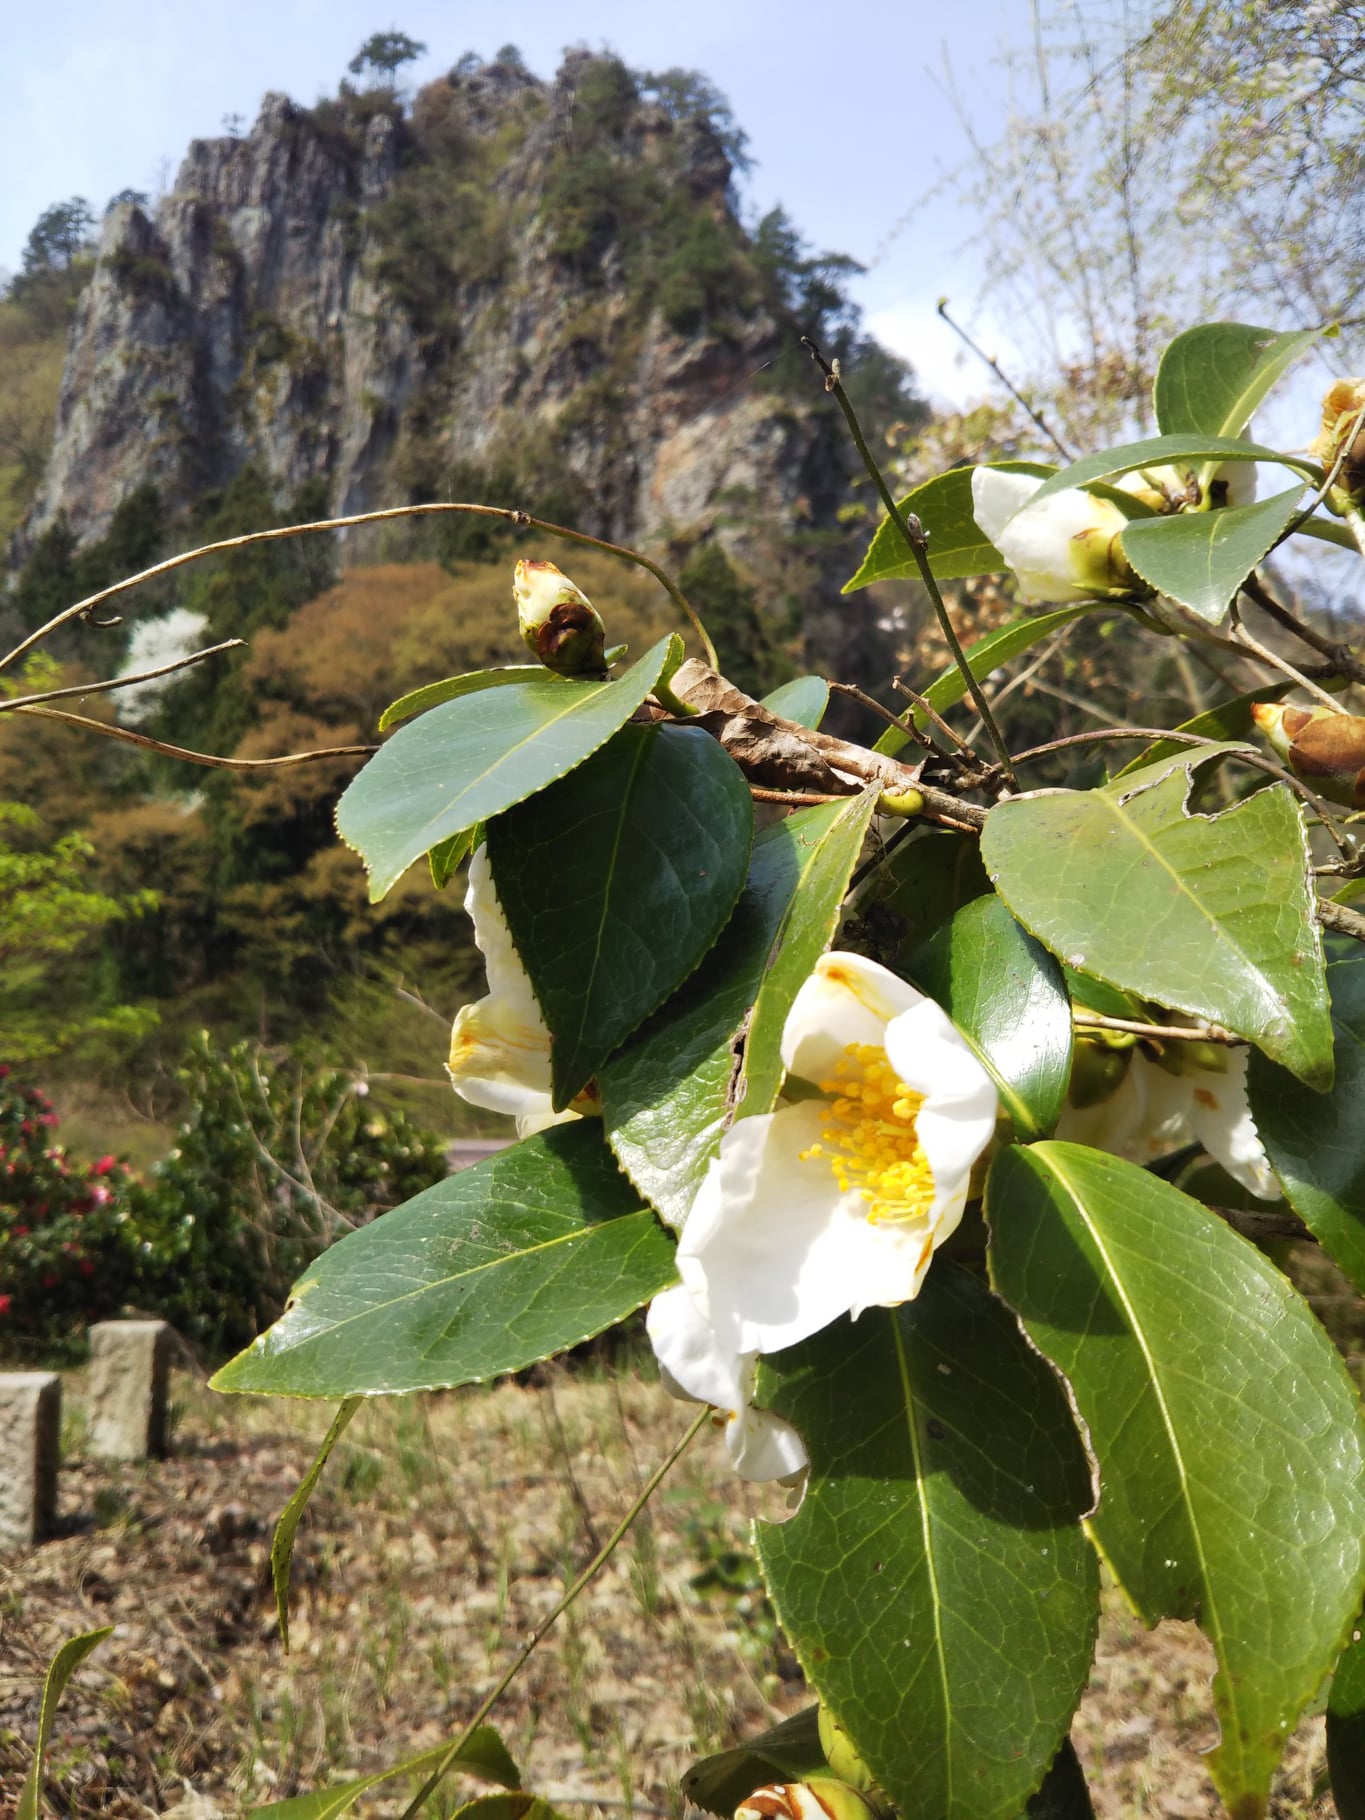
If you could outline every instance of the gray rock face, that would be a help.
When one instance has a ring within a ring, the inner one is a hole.
[[[130,1320],[98,1323],[90,1327],[91,1353],[88,1411],[90,1453],[114,1460],[142,1460],[165,1451],[167,1403],[172,1332],[167,1322]]]
[[[12,553],[21,556],[60,512],[81,540],[101,535],[122,498],[150,479],[174,513],[256,460],[286,494],[321,480],[334,514],[425,498],[458,497],[471,476],[535,470],[563,476],[580,529],[646,547],[713,533],[773,597],[803,599],[816,660],[839,661],[872,627],[864,601],[837,602],[848,553],[817,553],[844,497],[850,458],[842,432],[812,378],[809,400],[764,389],[755,381],[799,332],[750,300],[719,330],[704,317],[687,333],[673,328],[630,263],[638,247],[623,226],[578,267],[557,249],[545,205],[574,122],[574,97],[596,60],[570,52],[553,85],[500,65],[437,82],[418,97],[415,124],[384,110],[306,110],[270,94],[248,137],[195,142],[155,215],[125,203],[107,217],[95,275],[80,300],[63,381],[54,448],[35,507]],[[728,157],[710,130],[637,102],[615,151],[734,231]],[[811,550],[796,589],[775,550],[794,536]],[[434,146],[443,160],[428,190],[412,186],[411,170]],[[462,237],[449,286],[425,267]]]
[[[58,1374],[42,1372],[0,1373],[0,1548],[30,1547],[50,1533],[55,1518],[61,1418],[61,1381]]]

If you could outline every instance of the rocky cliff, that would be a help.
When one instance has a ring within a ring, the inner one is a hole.
[[[422,498],[485,498],[565,517],[599,536],[685,552],[698,538],[715,537],[772,599],[800,609],[812,658],[862,671],[858,644],[877,635],[862,606],[836,599],[848,563],[836,529],[849,478],[847,447],[829,405],[791,358],[800,329],[781,278],[735,219],[726,135],[684,82],[643,84],[614,59],[571,52],[551,84],[513,65],[462,66],[402,107],[389,91],[351,92],[309,110],[271,94],[247,137],[194,142],[170,193],[153,212],[125,203],[112,211],[71,335],[50,462],[16,555],[61,516],[82,541],[101,535],[135,487],[153,481],[172,520],[254,461],[285,495],[320,479],[337,514]]]

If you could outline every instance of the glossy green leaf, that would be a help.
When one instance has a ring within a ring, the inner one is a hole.
[[[759,1559],[781,1623],[814,1687],[858,1742],[859,1751],[902,1813],[942,1820],[1017,1820],[1063,1742],[1089,1670],[1098,1614],[1098,1566],[1079,1524],[1092,1499],[1091,1473],[1060,1382],[1023,1337],[1010,1311],[964,1268],[940,1258],[915,1301],[896,1310],[873,1308],[765,1361],[759,1397],[796,1423],[813,1462],[803,1503],[790,1522],[757,1530]]]
[[[979,681],[1084,614],[1105,610],[1102,605],[1088,603],[1010,621],[979,639],[964,652],[974,677]],[[968,686],[955,663],[939,675],[922,693],[940,714],[965,699]],[[894,756],[908,743],[909,734],[889,726],[878,739],[873,750]],[[912,711],[915,723],[923,732],[929,719],[918,707]]]
[[[631,717],[682,650],[681,640],[672,635],[662,640],[618,680],[592,683],[565,680],[544,672],[526,681],[462,696],[434,708],[399,730],[351,782],[338,804],[336,819],[341,838],[361,855],[369,872],[371,901],[379,901],[411,864],[443,841],[510,808],[580,765]]]
[[[1290,1204],[1357,1289],[1365,1295],[1365,954],[1333,962],[1326,968],[1335,1038],[1336,1074],[1330,1093],[1315,1093],[1258,1054],[1252,1054],[1247,1082],[1255,1125]]]
[[[289,1592],[294,1545],[298,1526],[335,1445],[359,1407],[362,1398],[352,1396],[341,1403],[310,1467],[276,1523],[271,1545],[270,1562],[282,1648],[287,1654],[289,1647]]]
[[[1288,1733],[1332,1664],[1362,1599],[1365,1449],[1358,1398],[1344,1364],[1302,1300],[1273,1265],[1203,1206],[1136,1165],[1075,1144],[1047,1143],[1004,1150],[995,1159],[987,1190],[992,1280],[1023,1321],[1031,1338],[1067,1377],[1101,1468],[1101,1499],[1090,1524],[1104,1556],[1147,1624],[1168,1617],[1198,1621],[1219,1658],[1213,1693],[1222,1741],[1205,1761],[1236,1820],[1258,1820]]]
[[[844,805],[810,855],[772,950],[755,999],[745,1039],[743,1063],[736,1091],[739,1118],[771,1111],[785,1074],[780,1052],[782,1032],[796,994],[830,944],[841,919],[843,904],[880,792],[875,783]]]
[[[1094,1820],[1094,1810],[1084,1772],[1072,1743],[1068,1738],[1057,1756],[1041,1788],[1029,1799],[1023,1820]]]
[[[691,974],[716,941],[744,886],[753,834],[753,803],[744,775],[720,743],[698,728],[628,725],[572,774],[491,823],[487,848],[500,903],[551,1034],[552,1088],[556,1110],[566,1106],[594,1078],[611,1053]]]
[[[1154,1002],[1219,1023],[1254,1042],[1312,1086],[1326,1088],[1332,1080],[1332,1039],[1321,938],[1314,910],[1307,840],[1299,804],[1285,786],[1274,785],[1215,815],[1190,814],[1185,807],[1197,770],[1229,747],[1196,749],[1090,791],[1050,790],[1006,800],[990,812],[982,836],[982,858],[993,883],[1022,924],[1070,966]]]
[[[1239,743],[1247,740],[1256,725],[1251,711],[1254,704],[1280,701],[1293,685],[1290,681],[1249,691],[1227,700],[1180,724],[1175,730],[1226,743]],[[1114,773],[1115,779],[1126,777],[1150,764],[1167,759],[1180,757],[1189,750],[1181,741],[1163,740],[1152,744]]]
[[[1210,624],[1217,624],[1248,576],[1280,540],[1302,507],[1305,492],[1301,485],[1273,497],[1244,506],[1150,518],[1129,524],[1119,536],[1124,554],[1137,573],[1157,591],[1176,600]]]
[[[760,704],[776,715],[812,729],[818,729],[827,707],[830,690],[827,680],[814,675],[801,675],[777,688],[763,698]]]
[[[1338,1664],[1331,1687],[1326,1718],[1327,1759],[1338,1820],[1365,1820],[1365,1614],[1360,1615]]]
[[[521,1790],[479,1796],[456,1809],[452,1820],[563,1820],[558,1811],[543,1798]]]
[[[72,1637],[62,1644],[52,1659],[45,1677],[33,1758],[20,1792],[14,1820],[39,1820],[45,1757],[55,1719],[57,1706],[73,1674],[96,1647],[113,1633],[114,1626],[109,1625]]]
[[[803,1780],[808,1776],[829,1773],[819,1736],[818,1707],[812,1705],[738,1746],[703,1759],[692,1766],[681,1778],[681,1791],[686,1800],[701,1810],[727,1819],[755,1789],[771,1783]]]
[[[967,904],[911,958],[908,977],[946,1010],[990,1073],[1020,1138],[1046,1136],[1055,1124],[1065,1100],[1072,1056],[1071,1006],[1060,966],[1051,954],[1021,928],[998,897],[991,893]]]
[[[680,1229],[736,1105],[738,1038],[788,932],[795,900],[832,841],[836,859],[823,867],[836,875],[870,809],[864,798],[803,809],[762,832],[755,843],[748,882],[719,941],[696,974],[627,1045],[612,1057],[598,1077],[606,1130],[613,1149],[638,1188],[674,1227]]]
[[[1233,322],[1205,323],[1176,336],[1163,351],[1153,388],[1156,420],[1161,433],[1241,437],[1257,407],[1291,364],[1321,337],[1323,330],[1312,329],[1282,333]]]
[[[461,865],[478,843],[481,833],[481,823],[472,828],[467,829],[441,842],[430,850],[427,857],[433,884],[437,890],[444,890]]]
[[[428,1775],[442,1763],[451,1748],[447,1743],[419,1753],[375,1773],[328,1788],[250,1809],[247,1820],[335,1820],[352,1809],[360,1798],[374,1788],[400,1777],[414,1778]],[[451,1773],[473,1775],[517,1791],[521,1776],[495,1729],[485,1726],[476,1730],[451,1765]]]
[[[1086,486],[1098,481],[1111,481],[1142,468],[1207,462],[1258,461],[1287,467],[1320,485],[1324,473],[1319,465],[1303,457],[1233,437],[1186,433],[1160,436],[1094,453],[1051,475],[1034,498],[1041,499],[1066,489]]]
[[[917,515],[929,536],[928,555],[931,572],[940,581],[1004,570],[1007,566],[1000,553],[978,526],[972,510],[972,465],[952,469],[920,485],[898,502],[902,513]],[[889,515],[879,526],[859,569],[842,590],[849,594],[877,581],[919,577],[919,569]],[[1002,471],[1047,477],[1057,470],[1049,465],[1023,461],[1009,461],[988,464]]]
[[[617,1168],[595,1119],[553,1128],[462,1171],[340,1240],[314,1262],[296,1284],[284,1316],[213,1377],[215,1390],[332,1398],[446,1388],[514,1371],[580,1342],[619,1321],[673,1280],[672,1242]]]
[[[384,710],[377,725],[382,732],[401,722],[447,701],[488,689],[531,680],[545,675],[545,668],[538,664],[500,667],[469,673],[427,684],[401,697]]]
[[[968,903],[992,891],[981,860],[978,837],[921,825],[895,846],[860,887],[852,903],[861,940],[885,964],[902,968],[917,947]]]

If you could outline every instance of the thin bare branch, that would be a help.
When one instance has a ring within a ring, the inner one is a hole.
[[[1230,608],[1230,626],[1233,642],[1251,652],[1280,671],[1285,676],[1335,713],[1342,711],[1334,698],[1289,662],[1269,647],[1262,644],[1244,627],[1235,601]]]
[[[178,672],[231,649],[245,648],[247,640],[233,638],[154,669],[96,682],[70,686],[20,697],[0,698],[0,713],[28,708],[57,700],[116,690],[150,681]]]
[[[1347,645],[1332,640],[1299,618],[1272,595],[1254,572],[1242,585],[1242,592],[1277,623],[1324,656],[1340,674],[1357,683],[1365,682],[1365,665],[1356,658]]]
[[[243,772],[279,769],[298,764],[333,758],[371,755],[380,748],[375,745],[353,745],[259,759],[225,758],[171,745],[125,727],[42,706],[20,707],[19,712],[56,720],[172,758],[207,767]]]
[[[518,509],[459,502],[428,502],[273,528],[229,538],[177,554],[94,593],[60,612],[0,659],[0,672],[8,669],[59,628],[77,618],[88,618],[100,605],[138,586],[211,555],[299,536],[409,518],[461,513],[498,519],[518,529],[532,529],[630,561],[650,573],[666,591],[695,632],[712,667],[718,665],[716,651],[701,620],[670,576],[642,552],[534,517]]]
[[[1075,1005],[1072,1012],[1072,1022],[1078,1028],[1103,1029],[1158,1040],[1166,1040],[1211,1042],[1231,1046],[1243,1046],[1247,1040],[1218,1025],[1168,1026],[1106,1016]]]
[[[890,518],[915,563],[933,605],[941,631],[998,758],[1004,782],[1011,788],[1017,787],[1011,767],[1010,755],[981,686],[962,648],[928,559],[928,536],[917,516],[901,511],[865,439],[858,417],[841,381],[838,362],[829,362],[811,338],[803,335],[802,342],[825,377],[825,387],[836,399],[860,456]]]
[[[1046,420],[1012,382],[993,356],[986,354],[970,335],[948,312],[948,298],[940,298],[936,307],[938,315],[978,359],[987,366],[1068,464],[1074,462],[1076,457],[1054,431]]]
[[[907,685],[898,674],[893,679],[893,688],[905,696],[948,741],[950,750],[967,757],[974,765],[979,765],[981,761],[967,740],[949,725],[927,697]],[[896,719],[893,723],[914,737],[918,735],[912,712],[908,720]]]

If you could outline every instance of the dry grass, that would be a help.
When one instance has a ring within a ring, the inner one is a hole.
[[[176,1811],[203,1820],[369,1770],[452,1736],[681,1430],[687,1417],[650,1383],[550,1372],[539,1382],[364,1408],[337,1451],[299,1536],[291,1656],[282,1655],[268,1585],[271,1524],[302,1473],[330,1413],[322,1406],[214,1398],[183,1373],[173,1458],[143,1467],[101,1468],[81,1457],[80,1379],[68,1380],[69,1456],[62,1475],[63,1534],[31,1555],[0,1558],[0,1812],[22,1779],[44,1663],[64,1636],[107,1622],[118,1627],[67,1692],[51,1759],[58,1812],[115,1819]],[[718,1441],[706,1437],[677,1466],[646,1521],[533,1659],[494,1717],[532,1786],[569,1813],[681,1815],[678,1779],[694,1757],[752,1733],[806,1702],[797,1667],[772,1627],[743,1545],[756,1497],[731,1475]],[[1211,1742],[1205,1645],[1187,1626],[1146,1634],[1109,1599],[1096,1668],[1075,1730],[1102,1820],[1198,1820],[1219,1813],[1196,1753]],[[1311,1795],[1323,1763],[1320,1719],[1299,1728],[1272,1811],[1278,1820],[1330,1820],[1331,1800]],[[366,1811],[399,1813],[397,1792]]]

